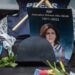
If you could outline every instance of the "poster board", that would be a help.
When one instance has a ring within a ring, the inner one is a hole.
[[[56,9],[42,8],[43,9],[39,8],[30,8],[26,9],[28,10],[29,17],[30,27],[30,35],[33,36],[40,36],[40,30],[43,25],[49,23],[47,24],[51,24],[55,26],[58,30],[60,34],[60,42],[62,46],[64,49],[65,53],[65,57],[67,60],[68,62],[70,60],[72,55],[73,49],[74,38],[73,31],[73,26],[72,13],[71,9]]]

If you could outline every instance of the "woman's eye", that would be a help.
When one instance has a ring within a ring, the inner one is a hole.
[[[53,31],[51,34],[55,34]]]
[[[53,32],[51,33],[46,33],[47,35],[52,34],[56,34]]]
[[[51,33],[46,33],[48,35]]]

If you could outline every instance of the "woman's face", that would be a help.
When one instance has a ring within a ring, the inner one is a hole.
[[[54,43],[55,39],[56,39],[56,35],[55,31],[51,28],[47,30],[46,34],[46,38],[50,43]]]

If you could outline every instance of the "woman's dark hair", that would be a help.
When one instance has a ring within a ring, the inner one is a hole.
[[[42,26],[40,32],[40,36],[44,38],[46,37],[46,33],[49,28],[50,30],[50,28],[54,30],[56,34],[55,44],[59,44],[60,40],[60,38],[58,30],[57,31],[56,27],[53,26],[55,25],[50,24],[46,24]]]

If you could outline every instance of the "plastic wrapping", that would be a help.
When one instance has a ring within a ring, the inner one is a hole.
[[[14,53],[12,51],[12,46],[15,44],[13,43],[17,40],[12,36],[11,36],[6,33],[5,32],[3,28],[2,29],[2,25],[0,25],[0,38],[3,43],[3,47],[8,50],[9,56],[11,52],[14,56]]]

